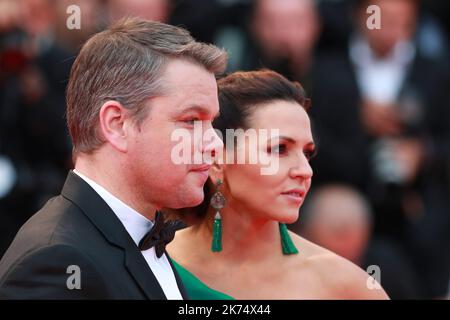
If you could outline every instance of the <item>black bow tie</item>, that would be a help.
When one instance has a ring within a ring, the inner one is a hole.
[[[164,218],[162,213],[158,211],[156,213],[154,226],[152,228],[142,239],[139,244],[139,249],[142,251],[152,248],[154,246],[157,257],[160,258],[164,252],[167,244],[171,242],[174,238],[176,231],[185,227],[185,224],[180,220],[171,220],[167,222],[164,222]]]

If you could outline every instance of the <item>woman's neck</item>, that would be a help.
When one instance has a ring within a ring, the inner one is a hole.
[[[208,255],[213,256],[221,260],[223,259],[237,264],[248,263],[262,263],[268,260],[272,261],[275,256],[282,256],[281,238],[279,231],[279,225],[277,221],[259,218],[256,214],[249,212],[242,208],[236,209],[229,205],[221,211],[222,223],[222,252],[211,252],[212,230],[212,219],[206,219],[194,232],[200,233],[202,241],[208,245],[203,247],[209,251]],[[215,212],[211,208],[208,212],[208,216],[214,216]]]

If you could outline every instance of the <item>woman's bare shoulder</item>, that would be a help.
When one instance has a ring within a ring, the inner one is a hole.
[[[289,233],[300,254],[299,256],[302,260],[309,259],[316,259],[325,255],[335,255],[334,253],[304,238],[293,232],[289,231]]]
[[[367,273],[350,261],[328,250],[301,237],[292,232],[291,236],[299,251],[299,257],[298,261],[301,265],[306,266],[313,272],[322,285],[326,286],[328,290],[333,294],[330,295],[338,299],[388,299],[388,296],[378,283]]]

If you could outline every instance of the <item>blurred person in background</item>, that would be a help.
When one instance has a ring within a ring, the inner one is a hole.
[[[56,37],[59,44],[71,53],[76,54],[86,40],[93,34],[106,28],[109,24],[119,20],[127,16],[138,17],[148,20],[168,23],[173,9],[173,2],[169,0],[107,0],[103,1],[99,0],[58,0],[56,4],[57,20]],[[65,26],[70,13],[66,10],[73,5],[79,6],[80,12],[80,29],[70,29]]]
[[[450,54],[450,33],[449,22],[447,18],[448,14],[450,11],[450,5],[448,1],[444,0],[421,0],[420,5],[421,15],[418,27],[418,41],[422,52],[432,58],[440,58],[442,59],[446,57]]]
[[[274,70],[293,80],[300,81],[308,92],[310,88],[310,72],[314,59],[315,47],[319,37],[321,28],[320,18],[314,0],[255,0],[250,8],[248,24],[244,26],[240,36],[230,37],[218,37],[217,42],[230,50],[231,55],[230,68],[236,69],[251,70],[266,67]],[[238,54],[233,57],[233,52]]]
[[[56,26],[54,31],[56,40],[59,45],[72,54],[76,55],[84,42],[92,35],[97,32],[104,29],[108,24],[108,20],[106,15],[104,1],[98,0],[57,0],[59,1],[54,1],[56,13]],[[68,19],[72,19],[73,11],[67,11],[72,6],[78,6],[80,15],[79,20],[80,24],[80,28],[73,28],[69,29],[67,26]]]
[[[148,20],[167,23],[169,22],[172,9],[172,0],[106,0],[106,8],[107,14],[111,22],[114,22],[124,17],[129,16],[137,17]]]
[[[175,25],[183,25],[193,33],[198,38],[206,42],[214,42],[218,33],[221,33],[222,28],[226,27],[226,33],[231,35],[232,41],[237,40],[233,37],[238,33],[238,40],[241,33],[242,26],[246,23],[249,8],[254,0],[211,0],[207,1],[201,0],[173,0],[174,6],[171,22]],[[239,54],[234,51],[233,55]]]
[[[363,194],[350,186],[334,184],[335,185],[325,185],[315,190],[306,202],[298,222],[289,228],[311,241],[351,261],[367,271],[369,266],[375,265],[380,268],[380,280],[383,287],[391,299],[417,299],[419,295],[417,276],[411,268],[411,264],[402,249],[398,247],[387,239],[373,235],[373,216],[370,204]]]
[[[55,13],[52,0],[22,0],[18,1],[0,0],[0,158],[0,178],[4,190],[0,194],[0,217],[2,228],[0,243],[0,256],[10,243],[15,232],[28,218],[30,213],[37,209],[60,189],[64,181],[65,173],[70,164],[70,144],[65,126],[64,114],[65,108],[64,91],[70,68],[71,62],[67,53],[59,47],[54,38],[54,25]]]
[[[311,0],[286,0],[282,1],[266,0],[257,0],[255,3],[250,28],[253,38],[260,53],[260,61],[269,66],[277,66],[283,74],[292,79],[295,79],[303,83],[307,80],[313,61],[314,50],[320,33],[320,21],[315,3]],[[308,85],[304,86],[309,89]]]
[[[444,18],[449,9],[449,2],[445,0],[419,0],[420,12],[416,29],[416,43],[423,54],[433,58],[442,58],[449,53],[448,28],[448,19]],[[321,38],[318,45],[318,51],[329,50],[344,49],[352,33],[352,24],[350,16],[354,2],[360,0],[318,0],[317,4],[322,21],[323,28]]]
[[[105,0],[106,13],[110,21],[114,21],[127,15],[137,16],[145,19],[169,23],[173,25],[181,25],[190,31],[193,36],[200,41],[211,43],[214,42],[216,33],[223,25],[241,24],[246,18],[246,14],[252,0],[210,0],[206,1],[202,0],[134,0],[130,1],[122,0]]]
[[[351,35],[348,50],[322,53],[315,66],[313,98],[315,107],[311,114],[315,121],[323,156],[314,163],[318,184],[336,181],[350,184],[367,194],[375,213],[375,232],[392,238],[406,248],[417,271],[421,276],[423,295],[427,297],[442,296],[449,269],[450,258],[448,252],[450,221],[448,198],[448,163],[449,159],[450,100],[447,88],[449,81],[448,63],[422,54],[416,43],[416,29],[418,18],[418,0],[385,0],[367,1],[355,1],[353,15],[356,31]],[[381,8],[381,29],[369,29],[366,24],[368,17],[366,10],[371,3]]]

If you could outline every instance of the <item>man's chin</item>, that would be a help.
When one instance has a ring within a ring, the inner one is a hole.
[[[174,206],[171,207],[175,209],[179,209],[186,208],[195,207],[201,204],[204,198],[203,190],[197,194],[190,194],[188,198],[187,197],[185,198]]]
[[[184,207],[195,207],[201,204],[204,198],[203,193],[197,197],[192,199],[192,201],[189,201],[191,202]]]

